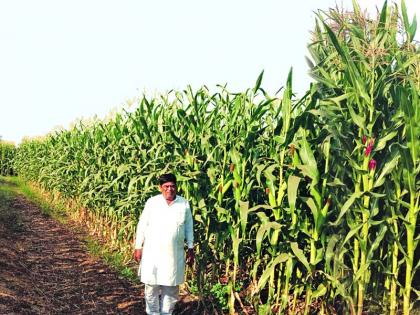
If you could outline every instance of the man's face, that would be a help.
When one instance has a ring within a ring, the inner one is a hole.
[[[160,186],[160,190],[166,200],[172,201],[175,199],[177,191],[176,183],[172,182],[166,182]]]

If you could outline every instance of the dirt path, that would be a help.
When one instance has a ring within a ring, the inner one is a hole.
[[[11,201],[12,208],[19,215],[9,217],[0,221],[0,314],[144,314],[144,303],[140,294],[141,288],[120,277],[106,265],[86,252],[86,247],[81,237],[81,232],[75,232],[67,227],[42,214],[39,208],[18,194]]]

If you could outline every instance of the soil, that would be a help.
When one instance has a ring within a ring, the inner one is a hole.
[[[16,195],[12,201],[12,210],[16,212],[17,216],[10,215],[7,219],[0,220],[0,314],[146,314],[143,297],[143,286],[132,282],[118,275],[119,274],[99,259],[92,256],[87,252],[84,240],[85,232],[72,226],[62,224],[43,214],[38,207],[20,195]],[[185,297],[176,305],[177,314],[202,314],[199,305]]]

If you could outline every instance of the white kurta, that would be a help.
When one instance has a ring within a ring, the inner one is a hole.
[[[185,257],[184,245],[185,239],[189,248],[193,248],[193,224],[191,212],[188,201],[178,195],[172,204],[168,205],[162,194],[147,199],[145,207],[141,215],[137,228],[135,247],[137,249],[143,248],[141,263],[139,269],[140,278],[143,283],[151,285],[156,285],[175,286],[184,282]]]

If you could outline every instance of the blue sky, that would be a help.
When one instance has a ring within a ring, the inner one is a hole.
[[[284,83],[291,66],[294,70],[294,88],[299,93],[303,93],[309,85],[308,69],[305,61],[306,49],[314,23],[316,10],[335,6],[335,0],[300,1],[250,0],[171,0],[123,0],[119,1],[99,0],[75,0],[71,1],[49,0],[0,1],[0,38],[1,42],[0,59],[0,137],[19,143],[23,137],[44,135],[58,126],[67,127],[78,118],[104,117],[113,109],[122,107],[128,100],[139,96],[144,92],[151,94],[176,89],[182,89],[189,84],[196,88],[205,85],[212,89],[218,84],[228,84],[228,89],[234,92],[243,90],[253,85],[259,73],[264,70],[263,88],[273,95]],[[371,13],[384,2],[379,0],[360,0],[360,5]],[[410,13],[420,18],[420,0],[405,0]],[[351,0],[344,0],[336,2],[346,8],[351,8]]]

